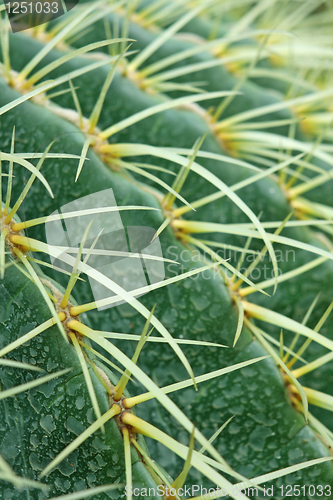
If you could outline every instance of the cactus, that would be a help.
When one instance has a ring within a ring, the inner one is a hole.
[[[91,4],[83,2],[63,16],[21,33],[12,33],[2,7],[0,82],[0,282],[0,484],[1,498],[24,500],[107,498],[258,498],[330,498],[333,486],[332,363],[333,254],[331,241],[333,205],[331,171],[333,163],[332,134],[331,42],[328,38],[332,8],[331,2],[251,2],[106,1]]]

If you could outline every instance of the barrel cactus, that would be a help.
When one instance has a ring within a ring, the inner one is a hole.
[[[92,3],[80,2],[61,17],[15,33],[15,18],[7,18],[11,4],[1,5],[0,122],[0,283],[0,489],[3,500],[146,498],[275,498],[332,498],[333,388],[333,284],[332,219],[333,215],[332,80],[331,1],[181,1],[177,0],[123,1],[105,0]]]

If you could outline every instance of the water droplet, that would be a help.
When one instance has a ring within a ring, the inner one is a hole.
[[[85,402],[84,398],[82,396],[78,396],[76,399],[75,403],[77,408],[77,409],[81,410],[84,406]]]
[[[40,424],[41,426],[46,432],[51,433],[55,430],[56,427],[53,420],[53,416],[51,415],[45,415],[47,416],[43,416],[40,420]]]

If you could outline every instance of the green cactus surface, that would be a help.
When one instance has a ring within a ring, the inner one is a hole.
[[[0,3],[0,498],[4,500],[155,499],[312,499],[333,498],[333,177],[333,45],[332,36],[333,4],[331,0],[190,0],[104,0],[90,3],[82,1],[60,17],[17,32],[16,20],[6,14],[13,4]]]

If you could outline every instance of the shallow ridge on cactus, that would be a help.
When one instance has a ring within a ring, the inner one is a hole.
[[[236,498],[331,498],[333,485],[333,359],[332,144],[331,123],[333,106],[331,21],[333,12],[331,2],[224,1],[188,2],[155,0],[147,1],[81,3],[62,17],[18,34],[12,32],[2,7],[0,81],[0,484],[1,498],[16,500],[138,498]]]

